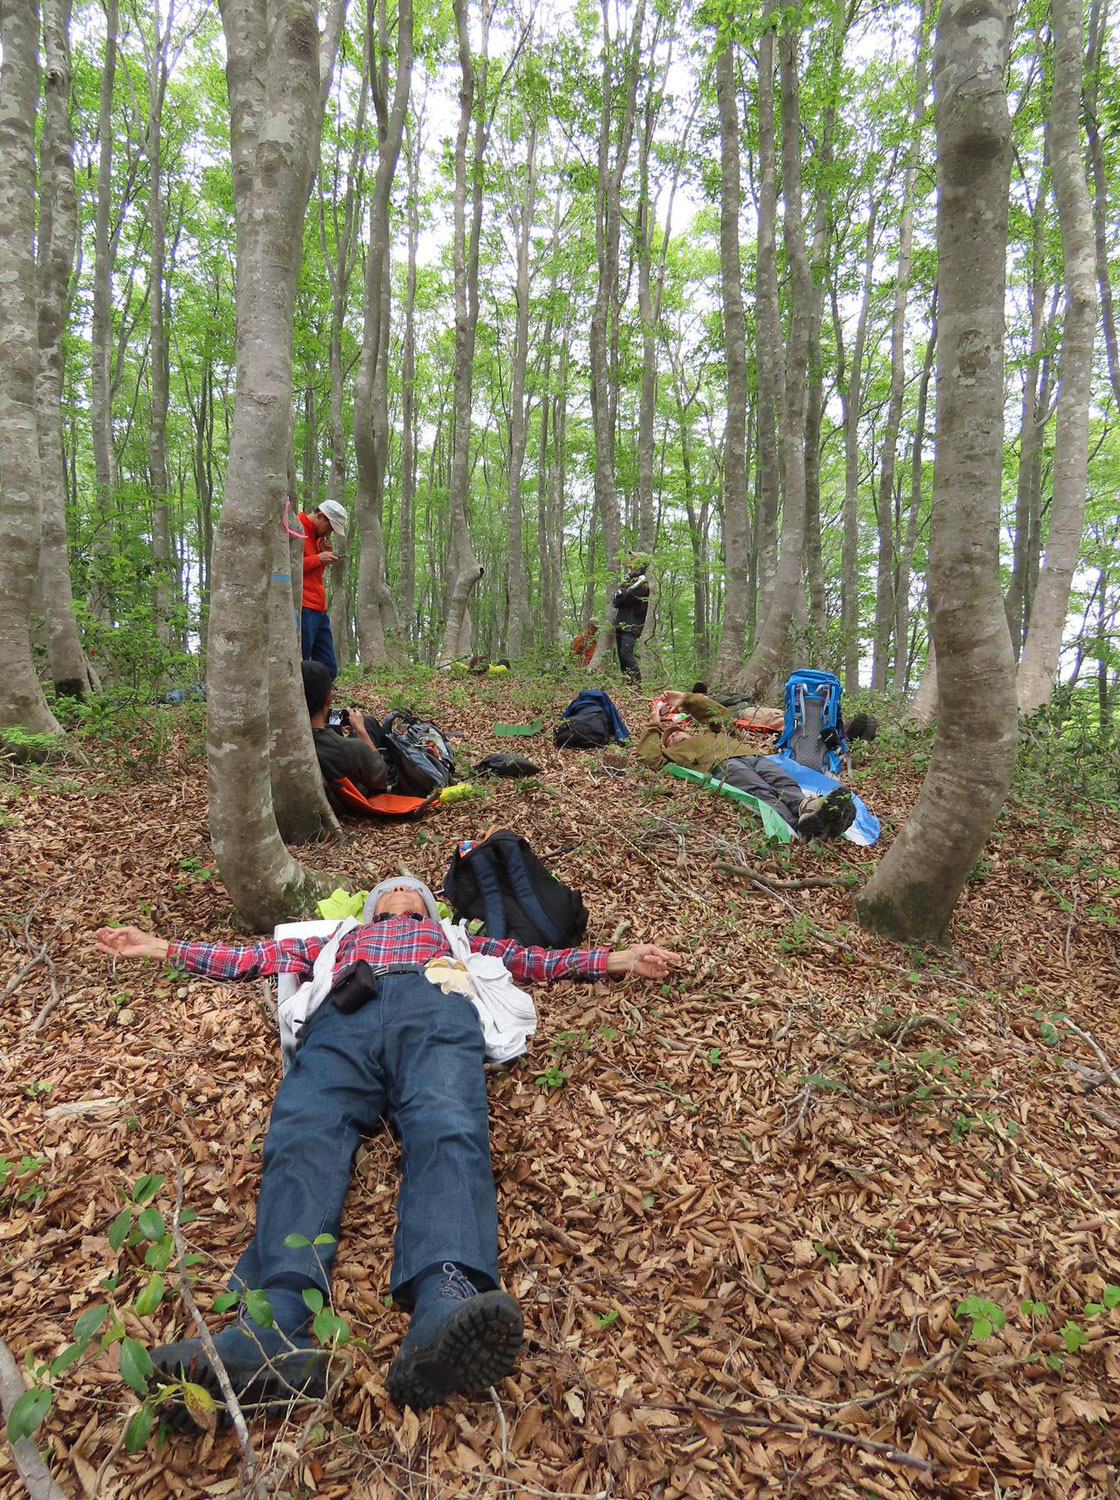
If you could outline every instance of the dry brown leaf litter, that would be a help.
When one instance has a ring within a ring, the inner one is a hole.
[[[533,791],[503,782],[416,825],[350,825],[344,848],[302,852],[364,886],[403,862],[437,886],[456,842],[495,821],[525,833],[540,852],[577,844],[554,868],[585,893],[593,940],[658,938],[689,955],[668,993],[649,981],[555,987],[537,994],[542,1021],[530,1061],[490,1086],[506,1283],[525,1309],[528,1340],[517,1374],[497,1394],[416,1416],[389,1407],[382,1382],[405,1318],[384,1305],[395,1194],[395,1148],[380,1136],[360,1153],[337,1270],[337,1307],[365,1340],[329,1414],[254,1427],[257,1454],[282,1494],[336,1496],[951,1496],[1094,1497],[1112,1493],[1120,1396],[1120,1313],[1085,1319],[1082,1308],[1120,1275],[1116,1088],[1085,1090],[1101,1063],[1077,1037],[1046,1047],[1039,1018],[1064,1011],[1120,1064],[1116,942],[1089,874],[1055,885],[1032,869],[1055,842],[1118,849],[1109,827],[1058,836],[1010,806],[983,880],[968,886],[956,914],[956,959],[927,964],[850,926],[851,889],[759,892],[716,873],[717,862],[750,863],[780,877],[860,873],[879,855],[848,844],[793,852],[782,866],[760,847],[757,824],[728,802],[642,771],[632,755],[558,753],[546,737],[516,743],[544,767]],[[22,771],[6,804],[0,992],[47,937],[61,1003],[30,1031],[52,998],[49,966],[28,969],[0,1012],[0,1153],[46,1157],[38,1202],[4,1196],[0,1232],[5,1274],[0,1331],[17,1355],[53,1356],[116,1262],[105,1236],[123,1193],[145,1172],[169,1173],[159,1206],[170,1209],[176,1164],[184,1169],[203,1306],[222,1285],[252,1227],[262,1134],[279,1074],[276,1042],[257,986],[224,987],[98,956],[88,934],[100,921],[131,921],[179,936],[234,937],[228,903],[211,870],[203,761],[182,756],[146,780],[114,782],[98,771],[69,772],[41,786]],[[70,1495],[141,1500],[240,1494],[240,1454],[228,1433],[127,1456],[119,1442],[131,1398],[110,1355],[64,1374],[42,1439],[55,1477]],[[515,684],[434,684],[425,699],[471,759],[500,748],[488,725],[522,718]],[[917,771],[878,776],[871,746],[859,790],[897,828],[918,791]],[[1003,1333],[968,1347],[954,1309],[968,1295],[988,1296],[1009,1314]],[[129,1331],[152,1344],[184,1332],[182,1310],[164,1308]],[[1056,1372],[1046,1366],[1066,1319],[1081,1320],[1090,1340]],[[1017,1309],[1025,1297],[1048,1304],[1033,1328]],[[0,1497],[22,1493],[5,1451]],[[632,728],[641,721],[640,699],[618,695]]]

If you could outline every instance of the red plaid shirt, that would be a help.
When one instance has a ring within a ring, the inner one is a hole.
[[[309,979],[316,957],[329,940],[328,936],[272,939],[246,945],[233,945],[170,941],[166,960],[192,972],[219,980],[238,981],[264,975],[292,973]],[[351,929],[339,943],[334,973],[362,958],[374,968],[389,965],[424,965],[430,958],[452,951],[440,926],[431,920],[399,914]],[[469,940],[472,952],[498,956],[518,983],[543,983],[566,977],[605,978],[610,948],[589,949],[524,947],[513,939],[492,939],[474,935]]]

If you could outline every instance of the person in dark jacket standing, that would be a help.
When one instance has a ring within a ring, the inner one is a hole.
[[[647,553],[631,553],[627,560],[628,576],[625,582],[613,595],[612,602],[616,611],[615,634],[619,665],[622,675],[640,687],[641,675],[636,656],[636,647],[646,620],[650,591],[646,574],[650,561]]]

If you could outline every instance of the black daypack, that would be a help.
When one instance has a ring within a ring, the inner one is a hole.
[[[379,747],[395,776],[397,789],[424,795],[452,784],[455,774],[454,755],[444,735],[434,724],[420,720],[408,710],[396,709],[380,725]]]
[[[529,759],[512,753],[498,752],[486,756],[475,765],[474,769],[477,774],[505,777],[528,777],[538,775],[541,768]]]
[[[443,891],[456,919],[481,919],[488,938],[514,938],[523,945],[556,948],[577,945],[585,931],[589,915],[579,893],[554,877],[522,837],[507,829],[491,829],[483,839],[459,843],[443,882]]]
[[[614,740],[614,730],[608,714],[603,707],[589,704],[580,707],[559,722],[554,730],[554,741],[556,748],[582,749],[603,747]]]

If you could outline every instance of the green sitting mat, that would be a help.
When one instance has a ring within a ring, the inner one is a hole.
[[[668,773],[678,778],[720,793],[754,809],[760,817],[767,837],[776,837],[780,842],[791,842],[794,838],[794,831],[786,821],[773,807],[750,794],[725,782],[719,781],[707,773],[702,773],[670,762],[663,767]]]
[[[492,727],[495,735],[501,737],[532,737],[540,734],[543,728],[542,721],[538,719],[526,724],[505,724],[497,723]]]

